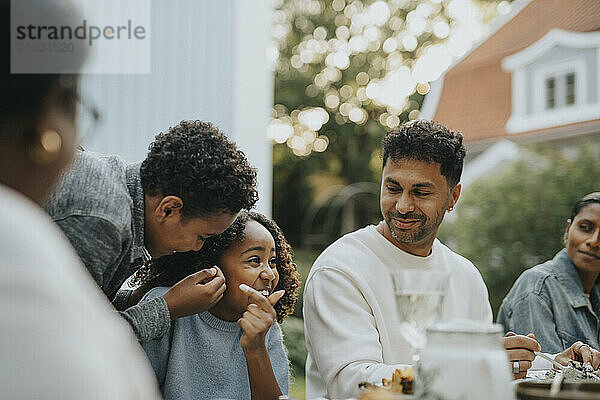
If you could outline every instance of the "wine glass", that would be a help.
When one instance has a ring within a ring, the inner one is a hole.
[[[414,349],[413,360],[418,361],[418,352],[426,346],[426,331],[428,327],[440,319],[443,302],[446,294],[450,274],[444,272],[427,270],[404,269],[392,272],[396,304],[401,333],[404,338]]]

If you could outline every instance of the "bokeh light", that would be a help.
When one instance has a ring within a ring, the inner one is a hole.
[[[295,80],[300,75],[308,81],[304,87],[303,99],[289,110],[274,105],[272,120],[267,133],[269,138],[276,143],[286,143],[296,156],[306,156],[313,152],[324,152],[333,144],[319,132],[328,123],[328,130],[335,129],[335,125],[367,125],[374,122],[387,129],[398,126],[403,119],[415,119],[420,117],[419,109],[422,98],[430,92],[432,82],[438,79],[456,59],[465,55],[486,32],[485,24],[495,15],[510,13],[512,6],[508,0],[486,2],[475,0],[349,0],[274,0],[275,7],[271,32],[273,43],[266,49],[266,58],[271,68],[282,77]]]

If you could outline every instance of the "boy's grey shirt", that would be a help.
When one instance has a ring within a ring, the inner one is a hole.
[[[72,165],[62,176],[53,194],[45,206],[46,210],[68,238],[92,276],[122,315],[131,325],[139,340],[160,339],[170,328],[170,315],[166,303],[162,297],[158,297],[149,302],[126,308],[130,291],[118,291],[125,280],[141,267],[146,259],[144,241],[144,195],[140,178],[140,163],[128,165],[123,159],[117,156],[108,156],[86,151],[78,151]]]

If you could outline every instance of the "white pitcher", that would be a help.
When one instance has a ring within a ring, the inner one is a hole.
[[[514,388],[507,355],[502,345],[503,329],[501,325],[471,320],[453,320],[435,324],[427,329],[427,344],[421,353],[415,385],[415,397],[421,399],[470,400],[515,400]]]

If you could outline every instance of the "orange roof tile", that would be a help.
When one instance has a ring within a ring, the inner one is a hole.
[[[511,112],[511,75],[501,69],[501,60],[505,57],[526,48],[540,39],[552,29],[557,28],[571,31],[584,32],[600,30],[600,0],[533,0],[517,14],[445,74],[442,91],[433,119],[463,132],[466,142],[489,140],[508,136],[505,126]]]

